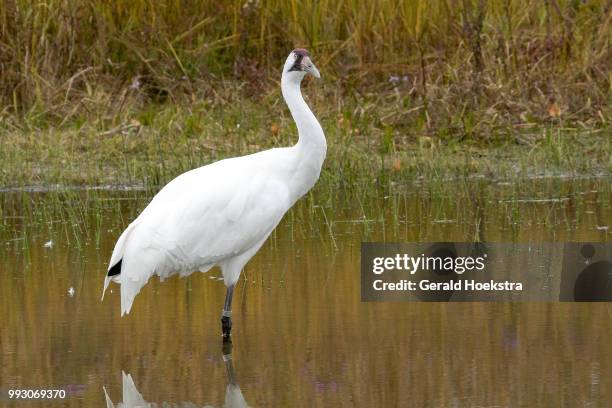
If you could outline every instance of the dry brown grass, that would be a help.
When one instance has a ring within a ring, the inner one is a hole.
[[[589,128],[604,128],[609,124],[611,9],[610,1],[533,0],[529,1],[438,0],[433,2],[400,0],[354,1],[236,1],[231,3],[211,1],[118,1],[48,0],[44,1],[6,0],[0,10],[0,93],[4,116],[10,113],[61,123],[75,116],[89,116],[102,110],[106,116],[126,104],[171,101],[185,103],[216,95],[225,80],[242,82],[242,96],[257,98],[275,91],[279,67],[289,49],[299,44],[310,48],[329,83],[329,92],[339,104],[347,97],[364,104],[380,102],[380,98],[394,98],[400,108],[376,114],[381,123],[394,128],[417,127],[430,134],[486,139],[495,128],[533,122]]]

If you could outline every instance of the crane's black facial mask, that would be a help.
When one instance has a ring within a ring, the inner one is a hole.
[[[301,49],[297,49],[293,51],[296,56],[295,62],[289,70],[289,72],[294,71],[304,71],[302,64],[303,58],[309,56],[309,53],[305,50]]]

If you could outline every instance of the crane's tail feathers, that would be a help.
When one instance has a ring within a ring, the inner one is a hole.
[[[105,292],[111,280],[113,280],[118,283],[120,283],[121,278],[120,277],[122,265],[122,259],[121,259],[115,264],[109,268],[107,275],[105,278],[104,286],[101,301],[103,301]]]
[[[102,296],[101,297],[101,301],[105,300],[104,299],[105,292],[110,282],[113,278],[108,276],[105,279]]]
[[[128,278],[121,281],[121,314],[122,318],[125,314],[129,314],[135,298],[146,283],[148,279],[143,281],[137,280],[132,280]]]
[[[123,274],[112,276],[106,276],[102,296],[102,301],[104,298],[105,292],[111,281],[113,281],[120,284],[121,302],[121,316],[129,314],[135,298],[146,283],[149,278],[143,280],[137,279],[130,279],[129,276],[123,276]]]
[[[165,255],[149,245],[142,244],[149,242],[154,231],[149,228],[136,228],[140,223],[135,220],[122,234],[117,243],[113,252],[109,269],[104,284],[103,296],[111,280],[120,284],[121,302],[121,316],[129,313],[135,298],[142,288],[165,260]]]

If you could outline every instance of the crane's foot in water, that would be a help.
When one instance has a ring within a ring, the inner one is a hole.
[[[226,316],[222,316],[221,320],[222,328],[222,332],[223,342],[230,342],[231,344],[231,330],[232,326],[231,317]]]

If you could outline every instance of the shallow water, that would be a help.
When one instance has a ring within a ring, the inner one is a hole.
[[[605,406],[611,397],[612,345],[612,309],[606,304],[506,303],[360,303],[359,256],[360,241],[484,241],[517,242],[610,241],[612,219],[611,178],[574,180],[541,179],[516,182],[480,181],[397,186],[390,191],[374,194],[319,191],[300,202],[247,267],[234,298],[232,364],[223,358],[219,319],[225,292],[218,270],[161,283],[153,278],[136,299],[131,314],[121,319],[117,287],[100,303],[103,279],[112,248],[123,227],[144,207],[151,194],[136,190],[6,191],[0,194],[2,222],[0,226],[0,388],[4,391],[0,406],[105,406],[106,394],[115,404],[137,398],[164,406],[382,406],[521,407],[544,406]],[[69,394],[64,400],[8,402],[6,389],[61,388]]]

